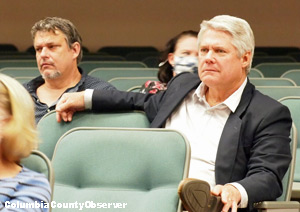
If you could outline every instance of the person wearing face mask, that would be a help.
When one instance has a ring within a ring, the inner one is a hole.
[[[156,93],[163,90],[167,88],[167,84],[175,75],[180,73],[185,72],[197,73],[198,63],[197,35],[198,34],[196,31],[188,30],[189,31],[184,31],[177,35],[173,38],[167,42],[166,47],[161,56],[159,66],[158,77],[159,81],[147,81],[142,87],[140,91],[142,93]]]

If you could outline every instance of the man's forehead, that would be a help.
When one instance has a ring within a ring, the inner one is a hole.
[[[37,31],[35,37],[43,35],[44,36],[48,35],[49,37],[49,35],[56,36],[60,36],[65,34],[60,30],[58,29],[43,29],[45,30],[41,30]]]
[[[60,38],[64,38],[64,40],[66,40],[66,36],[64,35],[62,31],[58,30],[41,30],[43,31],[38,31],[35,36],[34,43],[41,42],[53,42],[55,40],[59,40]]]
[[[199,44],[200,46],[205,45],[209,45],[213,44],[218,46],[222,46],[227,45],[232,43],[232,36],[229,32],[218,30],[208,30],[204,32],[202,36],[199,40]]]

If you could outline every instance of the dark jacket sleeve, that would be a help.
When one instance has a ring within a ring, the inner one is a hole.
[[[169,82],[167,91],[162,91],[156,94],[146,94],[134,92],[128,92],[116,90],[94,90],[92,101],[92,109],[99,112],[104,111],[111,111],[134,110],[141,110],[145,112],[150,122],[152,122],[161,108],[165,102],[175,102],[174,107],[180,103],[180,102],[185,96],[194,86],[198,86],[200,81],[198,77],[190,73],[185,74],[180,74],[175,77]],[[190,85],[186,88],[180,89],[180,84],[184,85],[192,81],[190,80],[196,81]],[[170,114],[174,108],[170,107],[169,108],[169,104],[163,106],[168,108],[167,109]],[[179,89],[181,92],[178,92]]]
[[[244,150],[248,158],[248,165],[245,167],[246,175],[243,179],[238,181],[246,190],[248,195],[248,202],[251,210],[253,203],[268,200],[274,200],[280,196],[282,192],[282,180],[289,166],[291,160],[290,143],[290,138],[289,138],[292,122],[290,113],[287,107],[282,105],[276,101],[269,98],[260,98],[263,95],[259,95],[259,99],[254,97],[253,101],[251,105],[255,104],[255,110],[249,110],[243,118],[244,122],[242,131],[244,134],[242,141]],[[239,166],[238,161],[235,166]]]
[[[92,109],[99,112],[104,111],[115,111],[138,110],[145,111],[145,112],[150,122],[153,120],[157,113],[160,100],[164,92],[157,94],[146,94],[134,92],[128,92],[116,90],[94,90],[92,101]]]

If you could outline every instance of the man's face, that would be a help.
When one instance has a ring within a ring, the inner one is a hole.
[[[56,32],[48,31],[38,31],[35,36],[34,41],[34,47],[36,51],[36,58],[39,70],[44,79],[54,79],[60,76],[60,75],[67,74],[67,72],[73,65],[76,60],[77,55],[72,48],[70,49],[67,43],[65,35],[59,30],[54,31]]]
[[[232,36],[228,33],[221,31],[209,29],[203,35],[200,41],[199,46],[199,58],[198,73],[200,78],[208,87],[213,88],[218,88],[225,89],[229,88],[238,87],[242,84],[246,77],[245,69],[248,63],[250,58],[248,53],[239,58],[237,50],[232,44]]]

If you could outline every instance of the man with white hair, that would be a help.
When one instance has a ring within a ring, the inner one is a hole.
[[[67,94],[62,97],[57,107],[57,120],[71,121],[73,113],[80,110],[89,109],[100,111],[133,109],[144,110],[150,122],[152,127],[161,127],[179,130],[187,137],[191,145],[191,158],[189,178],[179,184],[179,193],[186,210],[194,212],[223,211],[255,211],[253,203],[268,200],[274,200],[281,195],[282,191],[281,181],[289,166],[291,158],[289,137],[292,121],[288,108],[271,98],[262,94],[252,85],[247,76],[250,70],[254,49],[254,35],[249,25],[245,20],[232,16],[222,15],[202,22],[198,37],[199,53],[198,76],[188,73],[179,74],[170,81],[166,91],[154,95],[113,91],[102,91],[96,90],[73,94]]]

